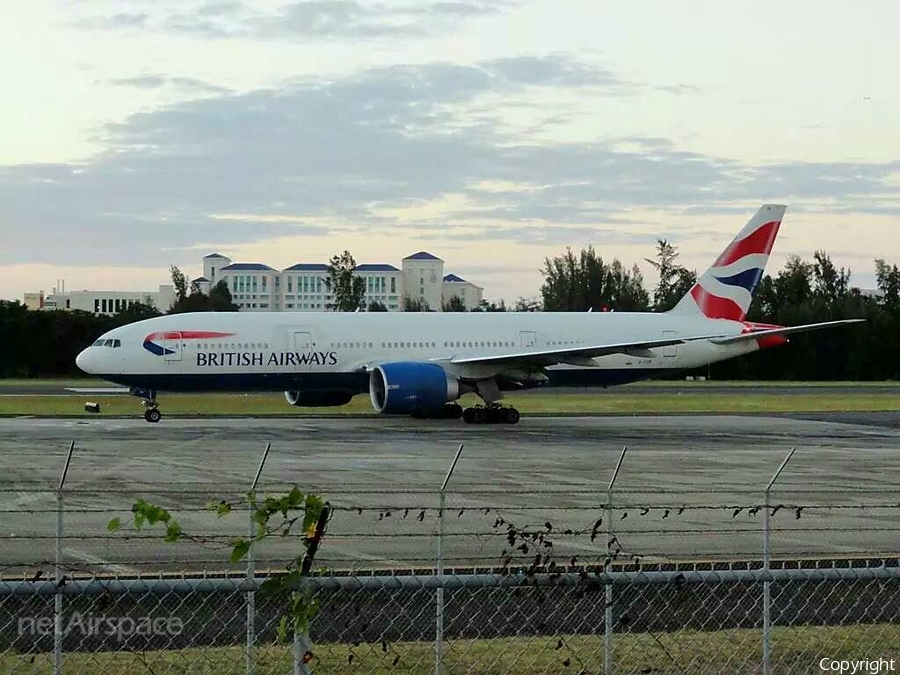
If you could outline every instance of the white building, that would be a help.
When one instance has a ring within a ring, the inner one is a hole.
[[[203,257],[203,274],[190,283],[206,294],[220,281],[226,282],[234,303],[243,311],[326,311],[333,298],[327,287],[328,265],[320,263],[298,263],[280,271],[262,263],[235,262],[220,253],[213,253]],[[475,309],[481,302],[483,289],[454,275],[444,273],[444,261],[428,252],[420,251],[403,259],[401,269],[385,263],[359,264],[354,271],[355,275],[364,279],[365,287],[364,305],[377,301],[391,311],[402,311],[404,297],[425,303],[429,310],[438,311],[456,295],[462,300],[467,310]],[[54,293],[44,298],[43,292],[26,294],[27,303],[34,308],[80,310],[101,314],[114,314],[136,302],[148,302],[165,313],[176,300],[173,285],[160,285],[158,292],[80,291]]]
[[[225,281],[235,303],[244,311],[326,311],[333,298],[327,286],[328,265],[321,263],[299,263],[279,271],[263,263],[245,263],[235,262],[220,253],[213,253],[203,258],[203,276],[192,281],[204,292],[220,281]],[[481,301],[483,289],[454,275],[445,275],[443,269],[444,262],[432,254],[422,251],[404,258],[401,269],[389,264],[379,263],[358,264],[354,271],[355,275],[363,278],[365,283],[364,305],[377,301],[391,311],[402,311],[404,296],[427,303],[429,310],[441,311],[444,302],[454,295],[458,295],[468,309],[474,309]]]
[[[483,297],[483,288],[469,282],[454,274],[448,274],[443,277],[443,282],[442,295],[444,304],[449,304],[454,296],[459,298],[468,311],[472,311],[470,310],[477,307],[481,304]]]
[[[44,298],[42,309],[49,310],[79,310],[96,314],[113,315],[127,308],[137,302],[150,304],[163,313],[170,308],[175,299],[174,287],[170,285],[160,285],[158,291],[154,292],[96,291],[87,290],[55,292]]]

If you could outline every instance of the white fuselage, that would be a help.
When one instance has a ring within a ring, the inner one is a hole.
[[[394,362],[436,363],[460,378],[475,380],[499,377],[527,384],[610,385],[645,379],[673,370],[694,368],[758,350],[755,340],[721,346],[705,340],[594,358],[570,358],[524,369],[511,363],[451,363],[452,359],[534,353],[601,344],[613,344],[709,334],[738,335],[746,327],[742,322],[708,319],[703,316],[647,313],[431,313],[226,313],[204,312],[167,315],[130,324],[109,332],[78,356],[78,365],[83,371],[132,387],[160,391],[284,391],[297,388],[365,391],[366,373],[374,366]]]

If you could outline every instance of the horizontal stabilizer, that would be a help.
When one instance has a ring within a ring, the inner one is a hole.
[[[841,320],[796,326],[759,330],[726,337],[712,338],[710,342],[721,345],[738,343],[743,341],[754,340],[764,337],[771,336],[782,336],[794,333],[806,332],[834,326],[864,322],[866,319],[848,319],[846,320]]]

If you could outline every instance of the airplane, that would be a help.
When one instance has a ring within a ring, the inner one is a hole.
[[[143,399],[146,421],[161,421],[157,392],[282,392],[291,406],[332,407],[347,405],[355,395],[367,394],[375,413],[423,418],[463,418],[465,422],[517,424],[521,413],[501,402],[506,391],[547,386],[607,387],[645,380],[730,359],[788,342],[791,334],[865,321],[852,319],[787,327],[746,321],[751,301],[760,282],[787,207],[764,203],[673,310],[665,312],[514,312],[496,313],[368,312],[268,313],[206,312],[171,314],[135,322],[105,333],[76,357],[77,366],[84,372],[130,388],[130,393]],[[484,402],[464,409],[456,402],[466,393],[475,393]]]

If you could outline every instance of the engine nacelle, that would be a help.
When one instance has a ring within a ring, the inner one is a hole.
[[[457,378],[448,374],[440,365],[418,362],[395,362],[377,366],[371,371],[369,387],[372,406],[377,413],[383,414],[410,415],[434,413],[442,411],[445,404],[460,397],[460,384]]]
[[[354,395],[352,392],[334,391],[284,391],[285,397],[290,405],[298,407],[334,407],[346,405],[351,401]]]

